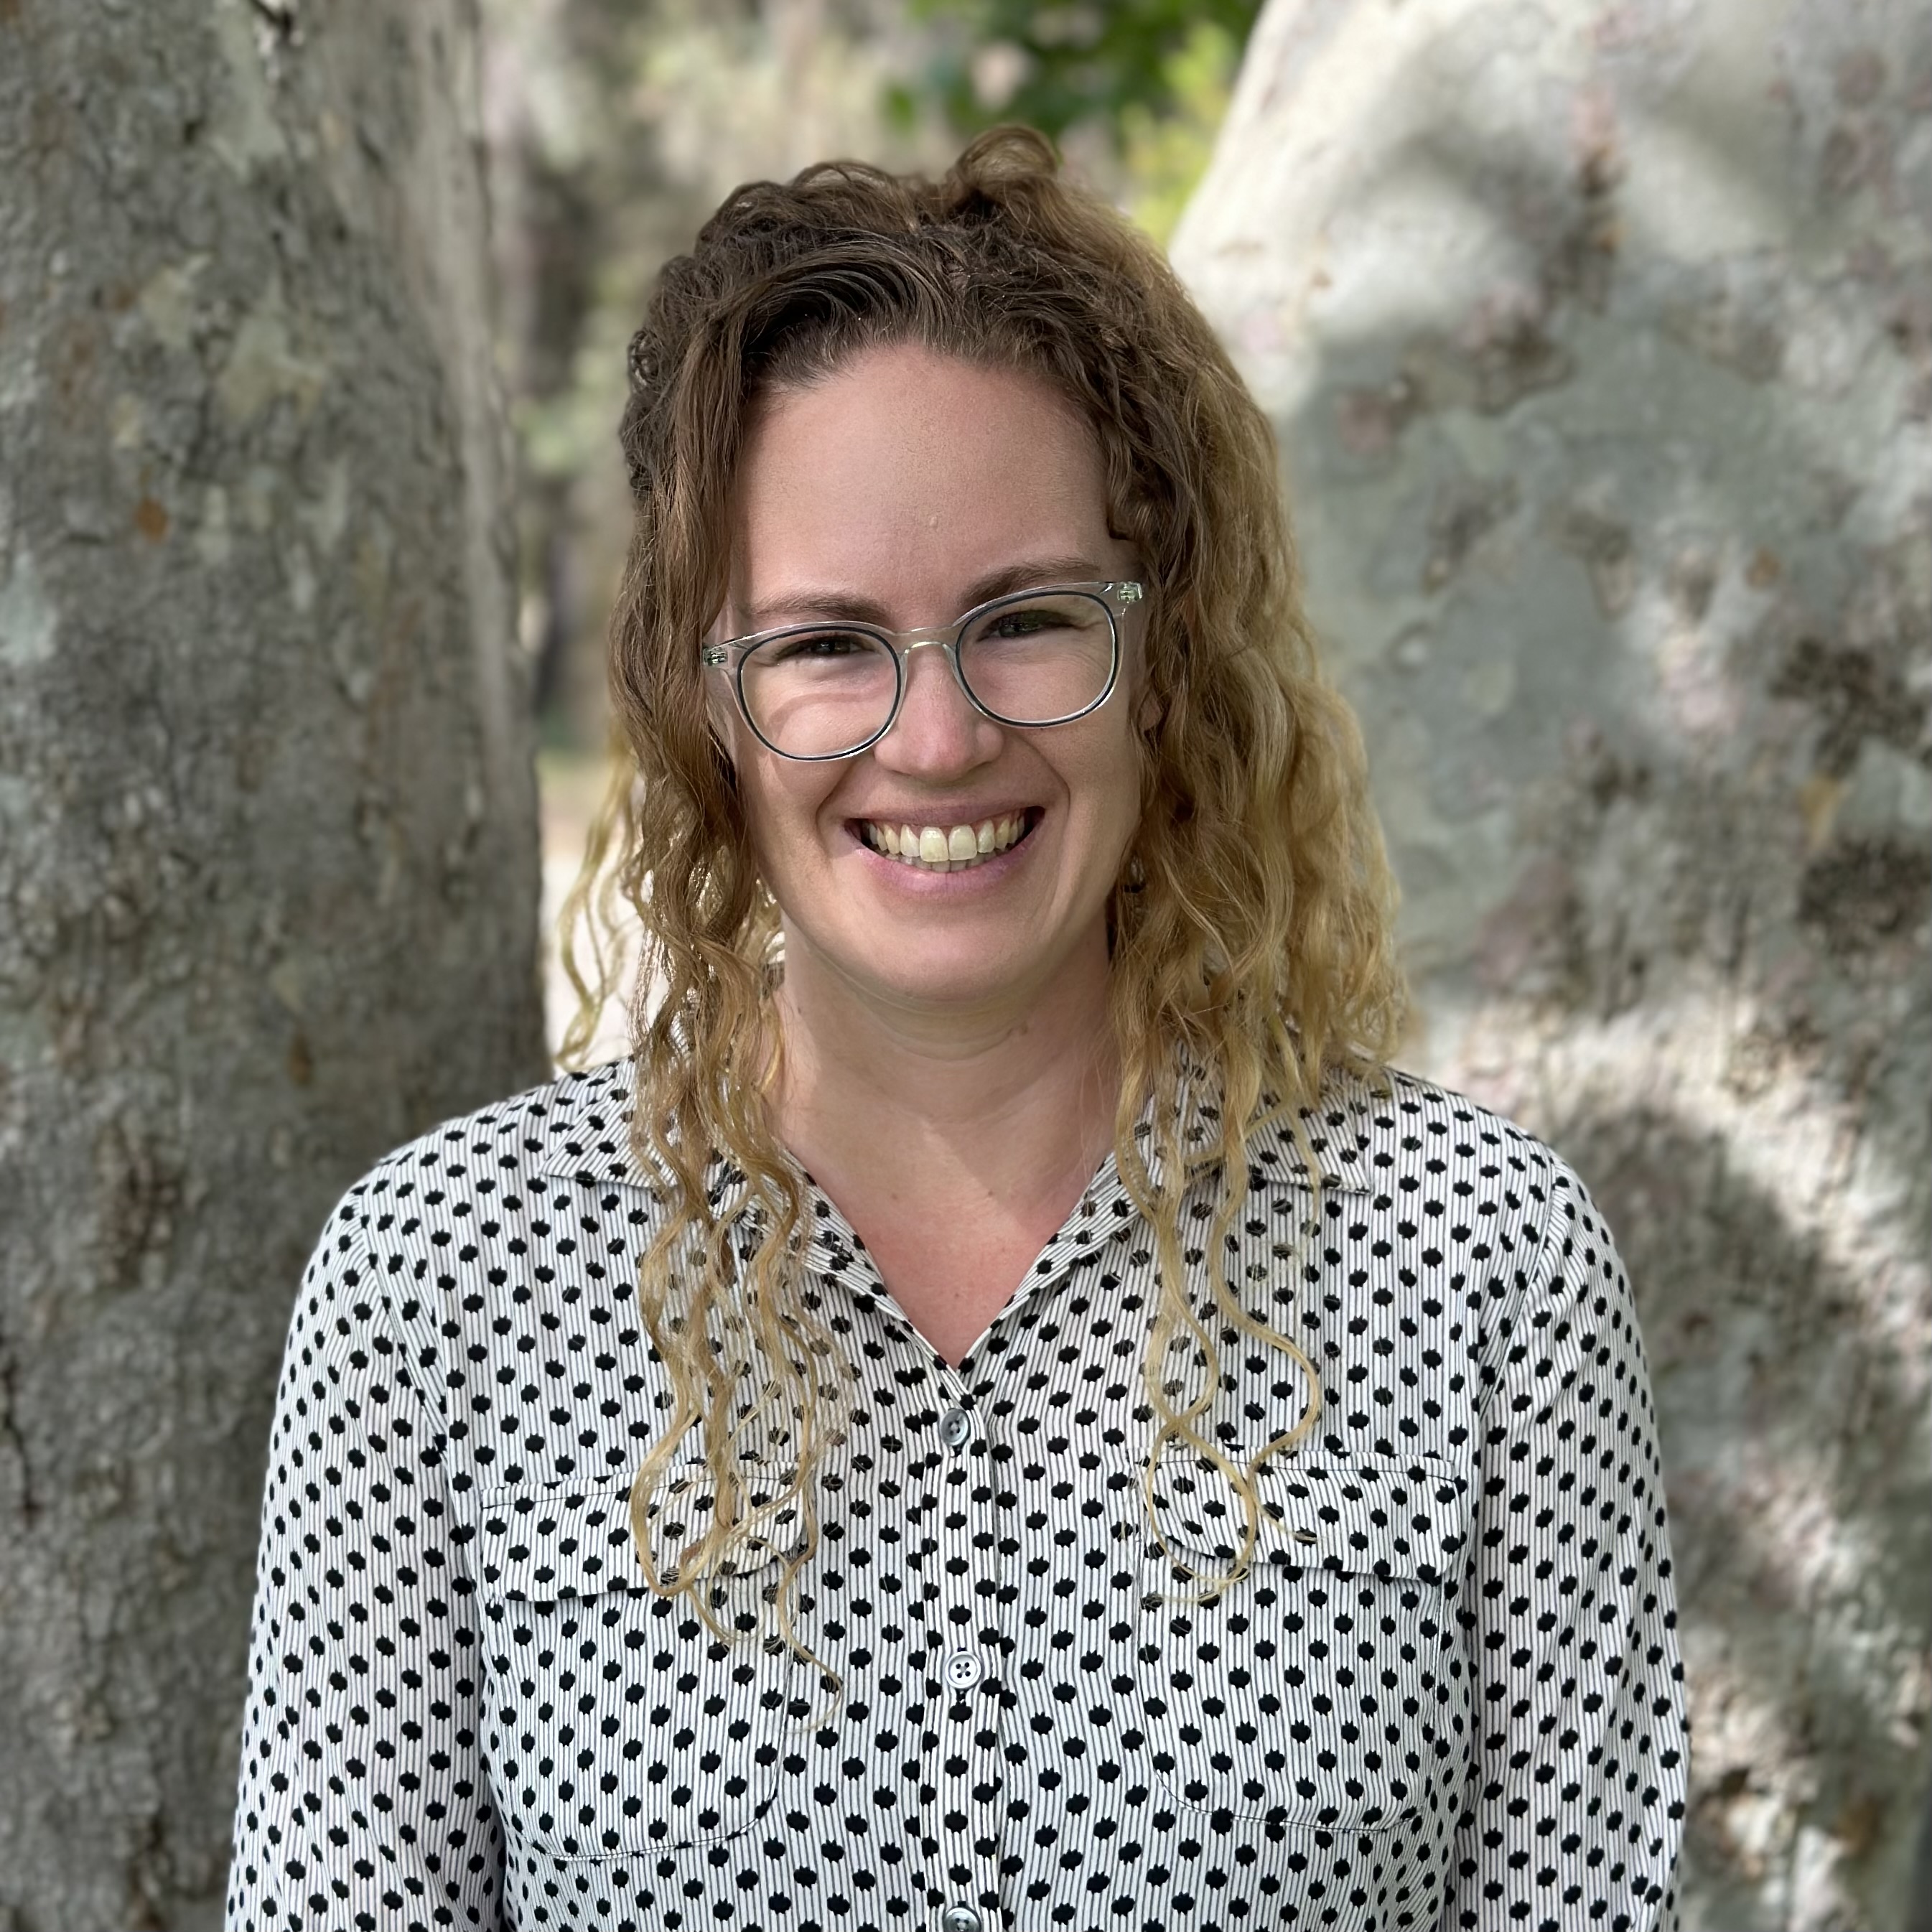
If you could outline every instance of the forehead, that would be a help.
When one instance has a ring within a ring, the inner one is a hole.
[[[818,584],[832,577],[872,594],[895,585],[910,599],[941,596],[1024,554],[1090,557],[1098,573],[1115,566],[1098,444],[1090,427],[1059,394],[1037,377],[908,346],[870,350],[811,385],[778,391],[762,401],[752,418],[734,496],[733,591],[761,601],[796,579]]]

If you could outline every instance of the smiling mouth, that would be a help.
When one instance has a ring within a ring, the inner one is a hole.
[[[976,868],[1024,840],[1040,821],[1041,812],[1032,808],[980,822],[947,826],[893,824],[866,819],[852,821],[861,838],[874,851],[912,868],[933,872],[960,872]]]

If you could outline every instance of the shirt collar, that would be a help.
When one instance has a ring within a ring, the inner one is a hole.
[[[545,1124],[540,1131],[543,1150],[538,1159],[538,1168],[544,1175],[649,1188],[652,1180],[637,1160],[632,1138],[635,1067],[626,1058],[566,1076],[556,1082],[544,1106]]]
[[[560,1079],[546,1105],[539,1168],[545,1175],[649,1188],[652,1180],[637,1159],[632,1136],[634,1077],[634,1064],[625,1058]],[[1302,1109],[1300,1117],[1325,1193],[1372,1193],[1375,1189],[1372,1131],[1376,1090],[1358,1076],[1342,1076],[1333,1079],[1318,1108]],[[1288,1124],[1281,1122],[1252,1138],[1248,1151],[1252,1184],[1279,1184],[1312,1189],[1315,1180]],[[1112,1212],[1111,1203],[1124,1192],[1111,1154],[1084,1192],[1075,1215],[1099,1216],[1110,1225],[1129,1218]],[[1152,1134],[1151,1102],[1136,1129],[1144,1143]],[[1150,1176],[1160,1184],[1160,1165],[1149,1150]],[[850,1238],[835,1237],[848,1247]]]

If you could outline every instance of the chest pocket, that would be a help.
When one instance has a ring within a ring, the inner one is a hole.
[[[1240,1551],[1245,1519],[1231,1485],[1215,1471],[1188,1468],[1172,1455],[1154,1482],[1155,1513],[1168,1550],[1150,1546],[1138,1667],[1146,1732],[1156,1772],[1181,1804],[1214,1814],[1347,1830],[1396,1826],[1469,1747],[1470,1675],[1455,1612],[1471,1508],[1468,1472],[1448,1462],[1284,1458],[1258,1477],[1261,1534],[1248,1573],[1222,1586]]]
[[[774,1640],[764,1598],[789,1546],[782,1525],[760,1541],[713,1599],[720,1636],[685,1598],[666,1598],[649,1588],[633,1542],[628,1484],[593,1487],[498,1490],[480,1498],[472,1554],[486,1654],[485,1744],[494,1790],[511,1836],[562,1858],[623,1856],[726,1839],[748,1828],[772,1798],[783,1734],[799,1693],[798,1668]],[[647,1513],[661,1573],[671,1568],[710,1500],[702,1464],[674,1468],[652,1494]]]

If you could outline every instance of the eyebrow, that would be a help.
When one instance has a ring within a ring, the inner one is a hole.
[[[854,592],[817,586],[797,587],[745,608],[741,614],[747,636],[790,622],[842,619],[892,629],[885,607],[874,599]],[[992,599],[1020,590],[1064,583],[1111,580],[1088,556],[1065,555],[1025,559],[986,574],[968,586],[965,604],[957,616]]]

